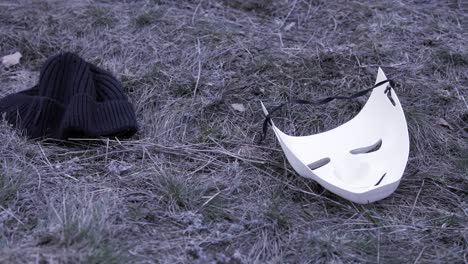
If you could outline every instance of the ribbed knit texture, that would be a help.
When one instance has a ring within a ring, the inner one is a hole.
[[[123,92],[122,85],[112,74],[85,61],[77,55],[72,53],[64,53],[48,59],[44,64],[41,70],[39,83],[31,89],[7,96],[0,100],[0,114],[5,113],[7,121],[20,129],[24,130],[30,138],[48,138],[65,139],[73,137],[93,137],[108,136],[129,137],[136,133],[138,128],[133,107]]]

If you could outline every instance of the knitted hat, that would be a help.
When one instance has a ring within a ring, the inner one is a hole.
[[[138,129],[133,107],[124,94],[122,85],[112,74],[85,61],[77,55],[72,53],[64,53],[48,59],[41,70],[39,83],[31,89],[7,96],[0,100],[0,119],[2,113],[6,113],[6,120],[20,129],[24,130],[30,138],[40,138],[45,137],[49,138],[64,139],[75,137],[88,137],[111,136],[128,137],[133,135]]]

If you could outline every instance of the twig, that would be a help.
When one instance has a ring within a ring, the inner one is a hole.
[[[427,246],[424,246],[420,253],[419,254],[414,262],[414,264],[416,264],[420,259]]]
[[[297,2],[297,1],[298,0],[294,1],[292,8],[291,8],[286,16],[282,22],[281,26],[283,26],[284,25],[286,21],[294,10],[296,6]]]
[[[201,57],[200,59],[201,54],[200,41],[198,37],[197,39],[197,44],[198,62],[198,73],[196,82],[193,94],[193,99],[195,99],[198,88],[201,75],[201,66],[202,68],[201,61]]]
[[[4,210],[2,211],[4,212],[11,216],[17,221],[23,225],[24,225],[24,222],[23,222],[11,212],[9,211],[11,210],[7,209],[0,205],[0,209]]]
[[[380,230],[377,230],[377,241],[378,239],[377,248],[377,263],[380,264],[380,242],[381,238],[380,234]]]
[[[203,0],[200,0],[200,1],[196,7],[192,16],[191,23],[193,26],[194,24],[194,20],[197,12],[199,8],[200,7]]]
[[[422,188],[424,185],[424,178],[421,184],[420,188],[417,194],[411,210],[408,216],[408,218],[411,216],[415,207],[420,194],[422,190]]]
[[[108,163],[108,157],[109,143],[109,138],[107,138],[106,145],[106,149],[105,162],[106,167]]]
[[[337,29],[337,25],[338,27],[336,19],[333,17],[330,18],[332,19],[334,23],[334,27],[333,31],[335,32]]]
[[[51,163],[48,159],[47,156],[46,156],[44,151],[41,145],[38,143],[38,145],[42,154],[45,159],[46,163],[50,166],[51,169],[53,169],[53,167]]]
[[[78,179],[66,173],[63,173],[62,175],[77,182],[80,181]]]
[[[210,197],[209,198],[209,199],[202,204],[195,212],[195,214],[197,213],[205,206],[215,198],[222,192],[220,191],[217,192],[217,193]]]
[[[464,96],[461,95],[457,87],[456,86],[456,85],[453,86],[454,88],[457,93],[457,94],[460,99],[461,100],[463,101],[467,109],[468,109],[468,104],[465,99]]]
[[[280,48],[282,49],[284,47],[284,43],[283,42],[281,33],[278,33],[280,44]]]

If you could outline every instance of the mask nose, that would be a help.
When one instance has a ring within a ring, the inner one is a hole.
[[[356,188],[373,186],[375,183],[375,176],[372,170],[372,164],[361,156],[355,155],[345,155],[335,158],[333,171],[337,178],[344,182],[347,186]]]

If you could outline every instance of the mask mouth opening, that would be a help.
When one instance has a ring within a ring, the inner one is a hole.
[[[382,139],[379,139],[377,142],[369,146],[364,147],[360,148],[357,148],[350,151],[350,153],[356,155],[361,154],[365,154],[374,152],[380,149],[382,145]]]
[[[328,164],[331,160],[329,157],[326,157],[311,163],[308,165],[307,166],[312,170],[314,170],[324,166]]]

